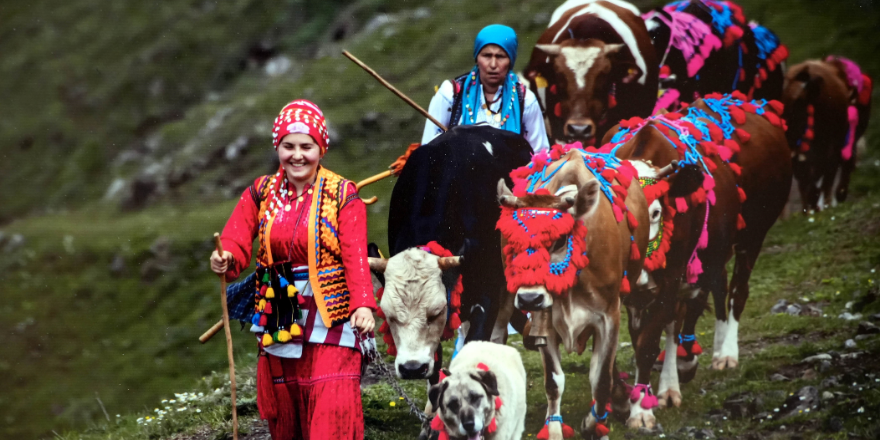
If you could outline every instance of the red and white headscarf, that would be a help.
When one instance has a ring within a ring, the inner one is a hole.
[[[322,112],[317,105],[307,100],[300,99],[287,104],[281,111],[274,121],[273,134],[273,143],[275,150],[279,146],[283,138],[287,135],[293,133],[309,134],[320,148],[322,156],[329,147],[329,138],[325,120]]]

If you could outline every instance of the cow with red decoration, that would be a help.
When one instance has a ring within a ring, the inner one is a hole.
[[[660,64],[659,80],[661,92],[654,113],[661,109],[676,110],[681,102],[689,102],[712,92],[727,93],[738,90],[753,98],[779,99],[782,91],[783,74],[781,65],[788,56],[788,50],[774,33],[765,27],[753,22],[747,24],[742,9],[734,2],[711,0],[690,0],[675,2],[642,15],[654,45]]]
[[[385,284],[381,295],[379,317],[384,320],[379,330],[388,347],[388,353],[395,356],[395,372],[403,379],[428,379],[433,384],[437,382],[442,361],[441,341],[452,338],[455,330],[466,335],[466,342],[494,339],[503,343],[512,306],[502,311],[505,284],[502,264],[498,257],[501,253],[500,238],[494,226],[501,211],[494,197],[498,179],[507,177],[511,170],[528,163],[532,150],[527,141],[515,133],[486,126],[457,126],[413,151],[396,182],[390,202],[388,227],[390,258],[370,258],[370,268],[384,274]]]
[[[631,295],[623,300],[630,314],[630,327],[637,363],[636,389],[631,394],[630,420],[637,426],[652,427],[654,423],[650,384],[650,371],[658,352],[661,333],[665,330],[667,335],[658,395],[660,406],[681,404],[680,379],[690,380],[697,368],[696,356],[703,352],[694,335],[695,322],[703,311],[708,294],[713,293],[716,306],[716,333],[713,368],[735,367],[738,361],[737,328],[748,294],[748,279],[767,231],[774,222],[785,203],[790,185],[791,171],[783,139],[782,105],[777,102],[755,101],[747,102],[744,95],[737,92],[732,95],[711,94],[678,112],[656,116],[647,120],[635,119],[623,122],[603,148],[631,161],[639,171],[650,206],[651,240],[644,270]],[[658,169],[674,164],[681,169],[668,182],[654,177]],[[736,260],[729,298],[725,265],[735,250]],[[690,296],[677,297],[682,285],[689,286]]]
[[[644,22],[639,16],[639,10],[631,4],[620,0],[596,1],[570,0],[557,8],[546,31],[540,36],[523,75],[530,83],[531,90],[536,94],[544,112],[548,137],[552,142],[565,143],[579,141],[586,145],[594,145],[616,121],[634,116],[649,116],[653,109],[657,94],[658,63]]]
[[[503,208],[496,227],[501,230],[507,289],[513,296],[516,308],[532,312],[530,335],[541,352],[545,374],[544,382],[548,403],[545,424],[536,438],[558,440],[572,437],[575,431],[562,421],[561,400],[565,387],[565,376],[560,361],[559,344],[570,352],[584,353],[589,339],[593,337],[590,376],[593,405],[580,427],[584,436],[600,438],[608,434],[607,420],[612,387],[612,372],[618,338],[621,295],[626,295],[642,269],[643,251],[647,245],[648,221],[645,202],[635,171],[628,162],[619,160],[612,154],[602,154],[581,149],[579,144],[554,146],[549,154],[537,154],[528,166],[517,169],[511,174],[514,184],[512,192],[502,180],[498,184],[498,198]]]
[[[824,60],[809,60],[791,67],[787,73],[783,101],[785,105],[785,118],[788,124],[787,138],[792,151],[795,177],[798,183],[804,212],[823,209],[829,205],[834,206],[846,199],[850,177],[856,162],[856,145],[866,130],[871,108],[872,81],[856,63],[843,57],[830,56]]]

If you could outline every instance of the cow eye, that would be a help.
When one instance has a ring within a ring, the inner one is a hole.
[[[428,318],[429,321],[433,321],[439,318],[443,312],[444,310],[441,309],[441,310],[429,315]]]

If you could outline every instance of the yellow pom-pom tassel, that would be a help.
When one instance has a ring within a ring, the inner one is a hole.
[[[270,299],[275,297],[274,289],[271,287],[269,287],[266,292],[265,294],[265,298],[270,298]]]
[[[258,310],[261,312],[263,311],[267,303],[265,299],[261,299],[259,302],[258,306]]]
[[[286,330],[280,330],[278,333],[278,341],[281,343],[285,343],[290,341],[291,339],[291,334]]]
[[[290,334],[294,337],[298,337],[302,335],[302,330],[300,326],[295,323],[291,325]]]
[[[287,287],[287,294],[289,298],[295,297],[295,296],[298,292],[298,290],[293,284],[289,284]]]
[[[262,343],[264,347],[270,346],[270,345],[274,344],[274,342],[271,335],[267,333],[264,333],[262,339]]]

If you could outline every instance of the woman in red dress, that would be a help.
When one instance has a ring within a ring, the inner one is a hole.
[[[364,428],[360,389],[361,354],[358,343],[359,335],[373,331],[375,304],[367,259],[366,208],[358,196],[355,184],[321,166],[320,161],[328,147],[328,136],[323,114],[315,104],[305,100],[296,100],[284,107],[274,123],[273,142],[281,165],[276,173],[258,178],[242,195],[224,229],[221,239],[225,252],[211,255],[211,269],[232,282],[249,266],[254,238],[260,240],[257,255],[257,285],[254,295],[255,312],[251,329],[256,335],[260,352],[257,372],[258,404],[261,418],[268,420],[272,439],[362,439]]]

